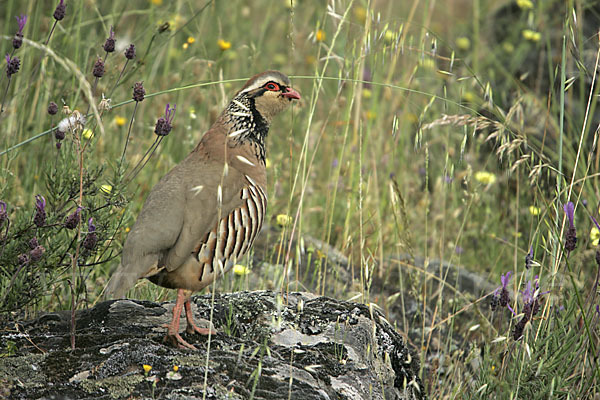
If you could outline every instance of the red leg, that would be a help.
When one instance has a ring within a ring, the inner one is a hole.
[[[168,325],[168,329],[166,338],[170,339],[173,343],[175,345],[180,348],[187,348],[195,350],[197,349],[194,346],[185,341],[179,334],[179,327],[182,308],[184,307],[184,302],[186,305],[186,318],[188,318],[188,327],[189,325],[189,319],[188,315],[189,303],[189,296],[184,296],[184,289],[178,289],[176,303],[173,309],[173,317],[172,322]]]
[[[195,324],[190,301],[189,296],[184,303],[186,315],[187,322],[187,326],[186,331],[189,333],[196,333],[204,335],[214,334],[218,333],[213,330],[209,328],[200,328]]]

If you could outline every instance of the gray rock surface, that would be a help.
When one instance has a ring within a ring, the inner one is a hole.
[[[69,313],[49,313],[30,321],[13,322],[4,326],[0,332],[0,397],[15,399],[137,399],[154,398],[177,399],[242,399],[425,399],[424,389],[418,377],[419,365],[401,338],[379,312],[364,305],[301,293],[290,293],[285,302],[273,291],[258,291],[216,295],[214,300],[208,295],[194,297],[194,314],[199,318],[211,319],[218,334],[208,337],[183,333],[184,338],[197,347],[197,351],[177,349],[163,343],[164,325],[170,321],[172,304],[130,300],[107,301],[77,313],[77,349],[69,350]],[[149,373],[144,373],[143,364],[153,366]]]

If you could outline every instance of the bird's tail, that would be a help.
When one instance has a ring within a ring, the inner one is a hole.
[[[119,264],[119,266],[115,272],[112,275],[104,291],[104,298],[108,300],[109,299],[115,299],[124,298],[128,290],[133,287],[136,282],[139,278],[136,273],[127,270],[123,265],[124,264]]]

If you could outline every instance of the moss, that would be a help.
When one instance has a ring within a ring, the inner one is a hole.
[[[88,379],[81,381],[80,385],[82,389],[91,394],[108,391],[109,395],[114,399],[123,398],[130,395],[134,390],[137,385],[146,378],[140,374],[130,374],[132,375],[116,376],[98,380],[92,380]],[[152,382],[148,382],[148,386],[152,386]]]
[[[19,380],[19,384],[26,388],[45,386],[48,380],[45,371],[41,366],[46,358],[46,355],[40,354],[30,354],[25,356],[0,358],[0,381],[14,381]]]

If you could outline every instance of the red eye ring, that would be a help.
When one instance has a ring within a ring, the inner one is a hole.
[[[279,85],[275,84],[277,83],[269,82],[264,86],[267,90],[274,91],[279,91],[280,89]]]

